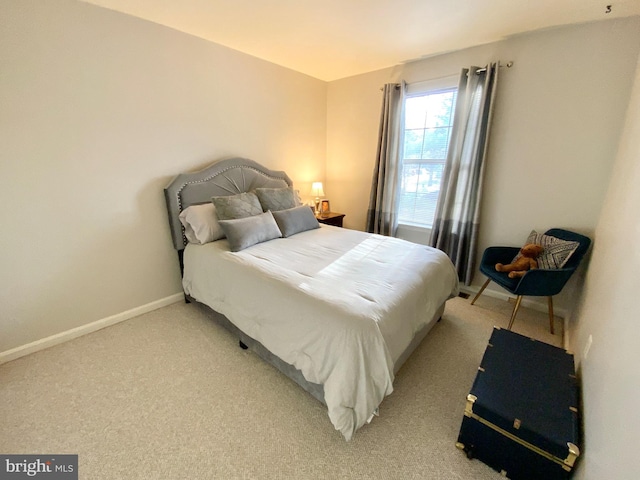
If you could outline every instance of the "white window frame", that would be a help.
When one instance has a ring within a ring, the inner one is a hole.
[[[435,79],[408,84],[406,88],[406,98],[423,95],[427,93],[436,93],[443,90],[448,90],[459,87],[459,75],[452,75]],[[431,227],[420,224],[411,223],[400,220],[396,236],[402,238],[419,243],[428,243]],[[404,145],[404,120],[403,118],[401,137],[401,145]],[[402,151],[402,157],[404,160],[404,152]]]

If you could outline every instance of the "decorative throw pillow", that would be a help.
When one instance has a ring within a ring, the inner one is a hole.
[[[188,241],[195,244],[203,244],[215,241],[224,237],[224,232],[219,224],[215,206],[211,203],[205,204],[193,205],[183,210],[179,216],[180,221],[184,227],[185,235]]]
[[[236,219],[228,220],[220,220],[220,224],[228,240],[231,251],[236,252],[265,241],[271,240],[282,236],[277,224],[274,219],[273,215],[269,211],[258,215]]]
[[[541,255],[537,258],[538,268],[543,269],[558,269],[563,267],[579,246],[579,243],[574,241],[566,241],[555,237],[542,234],[532,230],[525,243],[532,243],[541,245],[544,249]]]
[[[292,208],[297,206],[295,193],[292,187],[287,187],[283,188],[256,188],[255,192],[259,200],[264,211],[268,211],[269,210],[273,212]]]
[[[272,212],[274,218],[281,232],[283,237],[289,237],[297,233],[313,229],[319,228],[319,223],[310,207],[302,205],[298,207]]]
[[[258,198],[253,192],[245,192],[236,195],[211,197],[212,202],[215,206],[219,220],[239,219],[256,215],[263,213],[262,207]]]

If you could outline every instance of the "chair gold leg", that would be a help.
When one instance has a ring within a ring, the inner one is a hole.
[[[550,331],[553,336],[554,333],[554,320],[553,305],[552,296],[548,296],[548,305],[549,313],[550,327]]]
[[[483,286],[481,288],[473,299],[470,304],[473,305],[474,303],[479,297],[490,282],[492,280],[488,279],[487,279]]]
[[[511,330],[517,313],[520,306],[520,304],[522,300],[522,295],[518,295],[516,301],[507,330]]]

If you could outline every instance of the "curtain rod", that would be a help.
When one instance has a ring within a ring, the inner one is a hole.
[[[507,63],[503,65],[499,62],[498,63],[498,67],[502,68],[503,67],[511,68],[513,66],[514,62],[512,61],[508,61]],[[487,68],[486,67],[476,70],[476,74],[482,73],[486,72]],[[401,86],[397,85],[396,84],[395,89],[399,89],[400,87]],[[381,91],[385,88],[381,87],[380,90]]]
[[[504,65],[502,65],[499,61],[498,63],[498,67],[505,67],[510,68],[513,66],[514,62],[513,61],[509,61]],[[476,73],[477,74],[486,72],[487,68],[486,67],[477,70]]]

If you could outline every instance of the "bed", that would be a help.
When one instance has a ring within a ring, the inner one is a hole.
[[[283,172],[273,171],[250,159],[232,158],[216,162],[198,172],[178,175],[164,190],[173,243],[179,257],[185,298],[206,306],[213,318],[237,335],[243,348],[249,348],[297,383],[326,406],[330,420],[346,440],[350,440],[358,428],[371,421],[383,399],[393,391],[394,376],[443,313],[445,301],[458,294],[457,274],[448,257],[438,250],[397,239],[317,223],[308,206],[268,203],[262,202],[260,213],[244,214],[228,221],[226,206],[245,195],[293,192],[292,180]],[[221,231],[207,230],[206,241],[196,238],[185,214],[211,208],[213,196],[217,214],[222,220],[213,229],[221,226],[227,236],[220,238]],[[260,223],[258,241],[250,235],[249,247],[244,244],[247,228]],[[242,231],[242,240],[238,243],[236,231]]]

